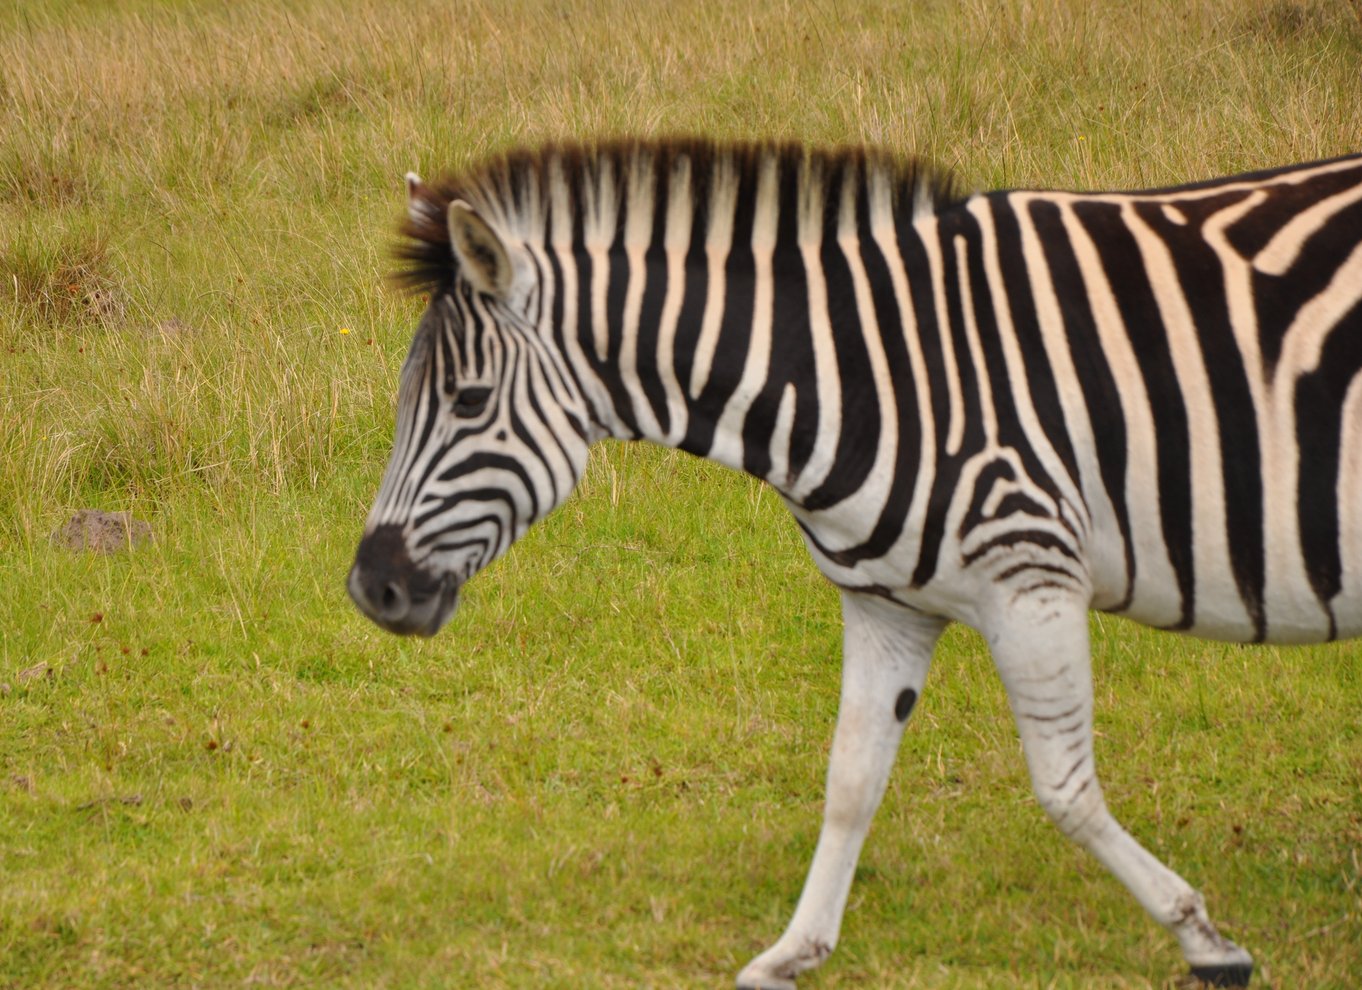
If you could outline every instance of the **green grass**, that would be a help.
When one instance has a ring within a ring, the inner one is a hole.
[[[516,142],[629,131],[879,142],[953,166],[967,184],[1108,187],[1164,184],[1357,149],[1362,108],[1362,23],[1343,0],[1176,3],[748,4],[305,2],[50,1],[0,7],[0,725],[0,986],[719,987],[784,928],[813,849],[837,691],[837,595],[817,577],[777,499],[750,480],[669,452],[609,444],[596,452],[579,496],[470,587],[456,623],[431,643],[385,637],[349,606],[342,583],[388,448],[396,374],[420,306],[383,288],[404,170],[439,173]],[[1136,835],[1207,894],[1212,916],[1258,957],[1261,987],[1351,987],[1362,970],[1362,670],[1355,647],[1256,649],[1199,643],[1105,619],[1094,622],[1100,764],[1112,807]],[[956,628],[944,643],[862,862],[840,948],[809,987],[1166,987],[1183,970],[1174,944],[1097,865],[1061,839],[1032,801],[1006,704],[980,639]],[[127,555],[82,557],[47,538],[80,507],[129,510],[152,523],[156,541]]]

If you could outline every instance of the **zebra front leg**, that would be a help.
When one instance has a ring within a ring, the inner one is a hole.
[[[1154,918],[1176,936],[1195,977],[1213,986],[1247,986],[1253,968],[1248,952],[1221,936],[1209,919],[1201,895],[1130,836],[1107,810],[1095,770],[1092,741],[1092,690],[1086,602],[1049,598],[1030,601],[1014,599],[1003,618],[986,633],[990,647],[1007,691],[1035,792],[1043,808],[1064,834],[1087,849],[1119,879]]]
[[[873,816],[881,800],[909,712],[923,688],[933,648],[946,622],[908,611],[883,599],[847,591],[842,596],[844,624],[843,667],[839,713],[828,766],[824,821],[807,879],[791,922],[779,940],[744,968],[736,980],[740,988],[791,990],[796,975],[821,963],[834,948],[859,854]]]

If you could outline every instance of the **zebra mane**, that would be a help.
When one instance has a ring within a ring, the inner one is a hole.
[[[549,203],[554,198],[568,204],[579,237],[583,212],[611,190],[614,203],[623,202],[626,190],[643,178],[652,179],[661,190],[676,168],[688,166],[697,224],[703,220],[711,186],[718,181],[737,181],[739,189],[754,190],[759,170],[774,163],[780,176],[782,212],[800,195],[798,175],[821,184],[824,201],[833,204],[847,180],[861,186],[873,179],[887,184],[894,223],[953,206],[962,199],[953,176],[920,160],[875,147],[849,146],[827,149],[809,148],[794,142],[722,142],[686,137],[662,139],[625,139],[583,143],[553,143],[508,151],[463,173],[447,176],[417,189],[415,208],[399,229],[402,239],[393,252],[401,263],[392,281],[411,292],[436,291],[452,283],[456,266],[447,224],[448,205],[464,199],[510,241],[546,243],[550,236]],[[837,227],[836,207],[824,210],[824,222],[829,234]],[[616,237],[623,226],[625,210],[615,211]]]

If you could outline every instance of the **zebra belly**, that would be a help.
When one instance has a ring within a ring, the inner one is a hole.
[[[1168,622],[1168,602],[1151,603],[1136,598],[1125,609],[1100,609],[1155,628],[1186,633],[1200,638],[1229,642],[1254,642],[1258,637],[1253,623],[1246,618],[1241,604],[1236,597],[1218,602],[1205,603],[1206,607],[1200,609],[1190,625],[1178,621]],[[1269,641],[1296,642],[1312,642],[1328,638],[1328,625],[1326,617],[1322,623],[1309,629],[1295,629],[1295,635],[1282,639],[1275,635],[1269,636]]]
[[[1329,602],[1322,602],[1307,584],[1297,584],[1291,587],[1275,586],[1272,601],[1264,603],[1265,635],[1260,635],[1232,575],[1226,574],[1214,579],[1198,578],[1189,623],[1168,617],[1181,611],[1181,601],[1174,588],[1172,593],[1136,595],[1126,608],[1100,609],[1152,627],[1182,632],[1201,638],[1230,642],[1261,642],[1287,644],[1316,643],[1362,635],[1362,604],[1356,582]]]

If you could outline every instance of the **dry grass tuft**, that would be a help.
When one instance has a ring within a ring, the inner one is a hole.
[[[97,236],[78,239],[69,238],[52,245],[33,241],[13,240],[0,251],[0,286],[7,290],[14,309],[22,323],[51,330],[117,322],[126,314],[126,306],[110,260],[107,243]]]

